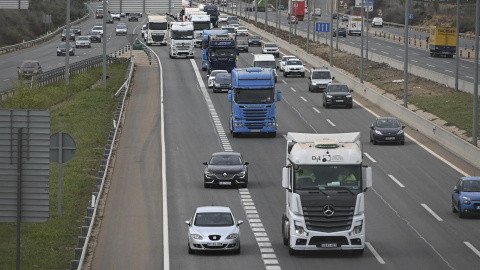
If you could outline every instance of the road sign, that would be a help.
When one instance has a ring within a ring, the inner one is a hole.
[[[383,11],[381,10],[383,9],[378,9],[378,16],[382,16]]]
[[[413,19],[413,14],[408,14],[408,19]]]
[[[316,25],[315,30],[316,28],[316,32],[330,32],[330,23],[325,23],[317,22]]]
[[[68,162],[75,155],[76,149],[76,144],[72,137],[66,133],[56,133],[50,136],[50,160],[57,163],[61,162],[62,163]]]
[[[297,23],[298,19],[296,16],[291,16],[290,19],[291,23]]]

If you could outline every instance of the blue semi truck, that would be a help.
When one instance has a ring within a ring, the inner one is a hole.
[[[213,26],[213,27],[217,28],[218,26],[218,20],[219,14],[218,9],[216,5],[206,5],[204,8],[204,12],[207,12],[207,15],[210,15],[210,20]]]
[[[207,55],[208,65],[207,69],[209,75],[212,70],[226,70],[230,72],[236,67],[236,63],[238,52],[236,41],[236,34],[212,34],[208,36],[208,44]]]
[[[236,137],[243,133],[265,133],[272,137],[276,137],[277,124],[275,111],[277,102],[281,101],[281,90],[275,90],[275,74],[273,69],[269,68],[253,68],[237,68],[232,70],[231,75],[232,90],[229,90],[228,101],[232,103],[232,111],[230,117],[229,128],[232,135]]]
[[[220,34],[228,34],[228,31],[226,30],[203,30],[202,49],[202,70],[205,71],[207,70],[208,66],[208,62],[207,53],[209,45],[208,39],[209,37],[209,35]]]

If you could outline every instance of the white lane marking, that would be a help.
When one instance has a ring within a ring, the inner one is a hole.
[[[413,60],[410,61],[416,63],[419,61]]]
[[[318,113],[320,114],[321,112],[317,109],[314,107],[313,106],[313,110]]]
[[[468,246],[466,247],[469,247],[476,255],[480,257],[480,251],[476,249],[473,245],[466,241],[463,243]]]
[[[430,64],[427,64],[427,66],[435,68],[435,66]]]
[[[374,163],[376,163],[376,160],[371,157],[368,153],[364,152],[364,155],[368,158]]]
[[[397,58],[402,58],[403,56],[396,55]]]
[[[5,82],[11,80],[9,79],[4,79],[3,81]]]
[[[302,96],[299,97],[305,102],[309,102]]]
[[[412,53],[415,55],[420,55],[417,53]]]
[[[333,122],[328,119],[327,118],[327,122],[331,124],[331,125],[335,127],[336,126]]]
[[[389,55],[390,54],[384,51],[381,51],[381,53]]]
[[[297,113],[302,120],[308,125],[310,126],[315,133],[318,133],[318,131],[307,121],[297,109],[296,107],[292,106],[284,96],[282,96],[282,100],[286,102],[291,108],[292,109],[297,112]],[[278,127],[278,124],[277,125]]]
[[[370,50],[375,51],[378,49],[372,48],[370,48]]]
[[[373,247],[370,242],[367,242],[365,243],[368,248],[372,253],[380,264],[385,264],[385,262],[375,249]]]
[[[450,64],[450,61],[447,61],[443,60],[444,63]]]
[[[473,77],[465,75],[465,77],[472,79],[473,79]]]
[[[423,207],[433,216],[439,221],[443,221],[443,219],[442,219],[431,209],[425,204],[421,204],[422,206]]]
[[[281,81],[285,84],[286,84],[288,83],[284,80]]]
[[[290,89],[294,92],[295,92],[297,91],[293,88]]]
[[[387,46],[389,48],[393,48],[391,46]]]
[[[389,174],[388,176],[396,183],[398,183],[396,184],[403,188],[404,187],[405,187],[403,184],[392,175]]]
[[[406,137],[418,145],[426,151],[432,155],[458,172],[464,176],[469,176],[469,174],[468,174],[439,155],[434,152],[430,149],[421,143],[419,142],[411,136],[407,134],[405,134]],[[367,108],[362,104],[355,100],[354,101],[355,103],[376,117],[380,117],[378,115],[369,109]]]
[[[463,68],[469,69],[470,67],[465,66],[461,65],[459,66]]]
[[[453,71],[447,70],[445,70],[446,72],[453,73]]]

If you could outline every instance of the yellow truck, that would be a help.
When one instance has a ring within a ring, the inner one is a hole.
[[[451,58],[456,54],[456,37],[457,33],[455,27],[445,27],[431,26],[430,29],[429,46],[430,56],[437,57],[441,55],[445,55],[446,57]]]

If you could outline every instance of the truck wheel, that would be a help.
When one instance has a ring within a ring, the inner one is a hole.
[[[288,238],[286,236],[286,216],[284,213],[282,216],[282,233],[283,243],[286,247],[288,244]]]
[[[352,250],[353,254],[353,255],[358,256],[363,255],[364,251],[364,249],[354,249],[356,250]]]
[[[283,76],[286,78],[288,75],[285,71],[284,72]]]
[[[275,138],[276,136],[276,132],[272,132],[269,134],[271,138]]]

